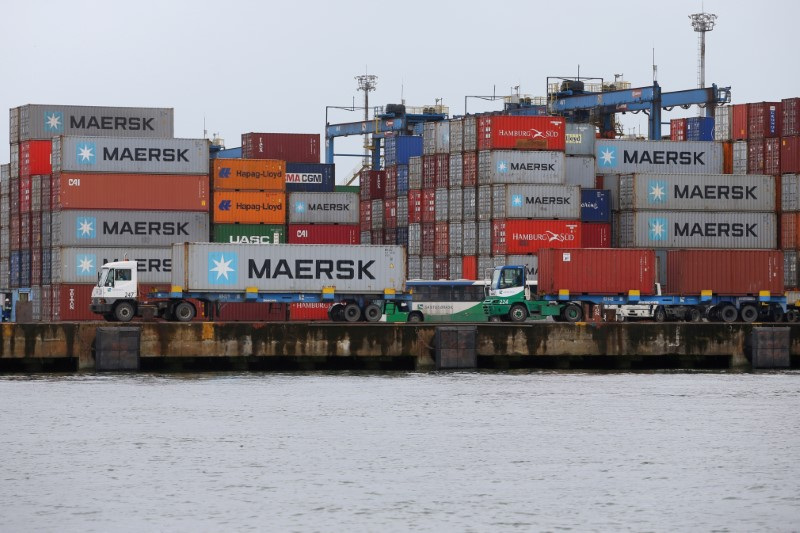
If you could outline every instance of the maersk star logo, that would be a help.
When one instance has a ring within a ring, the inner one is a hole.
[[[617,167],[617,151],[616,147],[608,146],[602,146],[598,148],[597,158],[598,166],[603,167]]]
[[[45,111],[44,116],[44,128],[45,132],[52,133],[59,133],[63,132],[64,126],[63,113],[59,111]]]
[[[232,252],[212,252],[208,254],[208,278],[209,284],[220,285],[232,285],[237,283],[238,279],[238,258],[236,254]]]
[[[78,276],[96,277],[96,265],[97,263],[95,254],[78,254],[76,257],[76,272]]]
[[[511,205],[514,207],[521,207],[523,204],[523,199],[522,195],[516,194],[512,196]]]
[[[664,218],[651,218],[648,223],[649,229],[649,239],[653,241],[663,241],[667,240],[667,220]]]
[[[666,197],[667,185],[665,181],[655,180],[650,180],[648,184],[648,203],[654,204],[655,203],[662,203],[666,202]]]
[[[77,239],[94,239],[96,236],[96,217],[78,217],[76,223]]]
[[[305,206],[304,202],[296,202],[295,205],[295,212],[300,213],[306,212],[305,211]]]
[[[78,164],[91,165],[95,163],[96,159],[96,147],[95,143],[87,142],[79,143],[76,148],[76,160]]]
[[[497,171],[500,173],[504,173],[508,172],[508,165],[506,161],[498,161],[497,166]]]

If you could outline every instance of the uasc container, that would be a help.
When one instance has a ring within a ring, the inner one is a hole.
[[[281,244],[286,243],[286,226],[282,225],[258,224],[214,224],[213,233],[213,242],[231,243],[238,244]]]

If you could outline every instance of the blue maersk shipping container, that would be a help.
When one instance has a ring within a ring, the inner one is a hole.
[[[611,221],[611,196],[609,190],[599,189],[581,189],[581,222],[592,222],[607,223]]]
[[[410,157],[420,156],[423,155],[423,140],[421,136],[396,136],[385,138],[385,166],[402,165],[407,165]]]
[[[403,164],[397,166],[397,196],[403,196],[407,194],[409,189],[408,176],[408,165]]]
[[[335,185],[335,166],[332,164],[308,163],[292,163],[286,162],[286,192],[333,192]]]
[[[714,141],[714,119],[711,117],[691,117],[686,119],[686,141]]]

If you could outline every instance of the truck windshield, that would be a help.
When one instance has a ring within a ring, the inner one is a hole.
[[[109,274],[110,270],[111,269],[105,268],[103,268],[99,276],[97,286],[104,286]]]
[[[492,282],[492,286],[497,289],[505,289],[518,287],[522,285],[522,275],[519,268],[503,268],[494,270]]]

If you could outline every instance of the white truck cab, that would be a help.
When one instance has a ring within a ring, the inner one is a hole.
[[[92,292],[91,311],[103,315],[106,319],[127,322],[134,316],[138,291],[137,262],[125,260],[108,263],[102,266],[98,276],[98,281]]]

